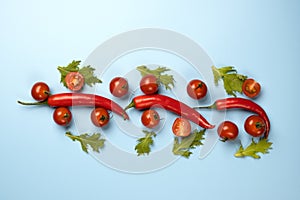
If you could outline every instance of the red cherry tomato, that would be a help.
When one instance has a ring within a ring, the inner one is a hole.
[[[149,74],[150,75],[146,75],[141,79],[140,84],[140,89],[146,94],[153,94],[157,93],[159,86],[157,78],[153,75]]]
[[[187,88],[187,92],[190,97],[194,99],[199,99],[197,100],[204,98],[206,96],[207,92],[207,88],[206,84],[202,81],[197,79],[193,79],[195,80],[192,80],[188,83]]]
[[[94,109],[93,110],[91,113],[91,119],[93,124],[98,127],[102,127],[108,124],[108,123],[110,119],[110,117],[108,111],[106,109],[99,107]]]
[[[60,107],[56,108],[53,114],[53,118],[54,120],[58,125],[65,126],[69,125],[70,121],[71,123],[72,118],[72,114],[70,110],[66,107]]]
[[[44,101],[48,99],[46,98],[48,98],[50,94],[50,90],[48,85],[46,83],[42,82],[38,82],[34,84],[31,90],[31,94],[34,99],[38,101]]]
[[[126,79],[121,77],[116,77],[112,79],[110,83],[110,91],[113,96],[117,97],[121,97],[125,96],[128,92],[129,88],[128,83]]]
[[[176,118],[176,119],[173,124],[172,129],[172,130],[174,134],[175,135],[181,137],[185,137],[190,135],[191,131],[191,125],[189,121],[187,119],[183,118]]]
[[[246,120],[244,124],[245,131],[250,135],[254,137],[258,137],[263,135],[265,133],[266,129],[265,121],[260,117],[256,115],[250,115]]]
[[[83,75],[78,72],[70,72],[66,75],[65,80],[66,84],[68,88],[69,89],[73,91],[78,91],[82,89],[84,85],[84,79]]]
[[[145,111],[144,111],[141,117],[142,124],[148,128],[152,128],[156,127],[159,123],[160,121],[160,117],[157,111],[153,110],[154,109],[150,109]]]
[[[261,90],[261,88],[260,84],[253,79],[246,79],[243,84],[242,86],[242,90],[245,95],[251,98],[254,98],[259,95],[259,94]]]
[[[219,135],[223,142],[224,141],[229,140],[234,140],[238,135],[238,131],[239,133],[238,127],[233,122],[229,121],[225,121],[221,123],[218,127],[217,131]]]

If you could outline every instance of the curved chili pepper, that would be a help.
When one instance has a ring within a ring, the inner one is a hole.
[[[117,114],[121,116],[125,119],[129,119],[129,117],[123,108],[113,101],[107,98],[97,95],[92,94],[74,93],[59,93],[61,94],[56,94],[49,96],[48,100],[43,102],[27,103],[19,101],[17,102],[23,105],[48,105],[51,107],[57,107],[64,106],[62,107],[77,106],[87,106],[102,107],[108,110],[110,110]]]
[[[189,120],[202,127],[206,129],[211,129],[215,127],[215,125],[211,125],[201,114],[192,108],[185,104],[170,97],[162,95],[156,94],[152,95],[143,95],[134,97],[133,101],[124,109],[126,110],[133,107],[140,110],[144,109],[148,109],[152,107],[162,107]]]
[[[247,110],[253,112],[257,114],[265,121],[266,127],[266,131],[264,135],[265,138],[269,138],[268,137],[270,130],[270,121],[267,114],[262,107],[257,104],[254,102],[248,99],[242,98],[235,97],[231,98],[228,98],[216,100],[215,103],[210,106],[204,107],[196,107],[199,108],[210,108],[218,110],[235,109],[242,109]]]

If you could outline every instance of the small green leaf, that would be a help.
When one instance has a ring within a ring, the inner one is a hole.
[[[188,137],[181,138],[181,140],[177,137],[174,138],[173,150],[173,154],[182,156],[186,158],[190,158],[188,157],[193,153],[189,150],[194,149],[198,146],[203,145],[202,140],[204,139],[205,129],[199,131],[198,130],[194,130]]]
[[[74,141],[76,141],[80,142],[82,150],[87,153],[88,153],[88,147],[89,145],[92,149],[94,151],[99,153],[101,148],[103,148],[105,140],[106,139],[101,139],[101,134],[99,133],[95,133],[91,135],[87,134],[87,133],[79,135],[79,136],[72,135],[72,133],[70,132],[66,132],[66,136],[67,136]]]
[[[242,93],[242,87],[243,83],[247,78],[247,76],[239,74],[237,74],[237,71],[233,68],[235,67],[230,66],[219,68],[214,67],[216,66],[212,66],[212,70],[213,72],[215,85],[218,85],[218,82],[222,79],[224,84],[224,88],[228,95],[231,95],[236,97],[236,92]]]
[[[160,84],[161,84],[166,88],[164,89],[171,90],[173,86],[174,88],[174,83],[175,81],[173,75],[163,74],[164,73],[168,71],[170,71],[171,70],[165,67],[159,67],[153,70],[150,69],[143,65],[144,66],[139,66],[136,68],[141,74],[143,76],[150,74],[154,75],[158,80]]]
[[[94,75],[94,71],[95,69],[89,66],[84,66],[86,67],[82,67],[78,72],[83,75],[85,82],[87,85],[92,86],[97,83],[101,83],[103,82]]]
[[[140,137],[137,141],[138,143],[135,147],[136,152],[137,150],[138,156],[146,154],[148,155],[149,154],[151,150],[151,146],[153,145],[154,141],[153,142],[153,137],[157,136],[156,135],[154,132],[144,131],[143,132],[145,133],[145,137],[141,138]]]
[[[86,84],[90,86],[93,86],[93,84],[100,83],[102,83],[102,81],[95,76],[94,73],[95,69],[89,66],[85,66],[81,68],[79,66],[81,62],[82,61],[77,61],[73,60],[72,62],[65,67],[61,66],[57,66],[59,67],[57,68],[61,75],[61,79],[60,81],[67,89],[67,85],[65,81],[65,77],[66,77],[68,73],[73,72],[79,72],[84,77],[85,83]]]
[[[252,138],[252,140],[251,144],[247,147],[245,148],[241,145],[237,152],[235,153],[235,157],[245,157],[247,156],[252,157],[256,159],[259,159],[260,157],[257,153],[267,154],[271,148],[272,143],[270,141],[269,143],[267,139],[262,139],[257,142],[255,142]]]
[[[69,72],[77,72],[79,71],[79,67],[78,66],[80,65],[81,61],[76,61],[74,60],[65,67],[61,66],[58,66],[57,68],[61,75],[61,79],[60,82],[63,83],[64,86],[67,87],[67,85],[65,81],[65,78]]]
[[[224,87],[228,95],[236,96],[236,92],[242,93],[242,87],[244,80],[248,79],[247,78],[246,76],[234,74],[228,74],[223,77]]]

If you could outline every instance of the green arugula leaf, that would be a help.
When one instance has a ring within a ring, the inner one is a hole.
[[[271,148],[272,143],[270,141],[269,143],[267,139],[262,139],[257,142],[255,142],[252,138],[252,140],[251,144],[247,147],[245,148],[241,145],[237,152],[235,153],[235,157],[244,157],[248,156],[257,159],[261,158],[257,153],[267,154]]]
[[[153,70],[150,69],[143,65],[144,66],[139,66],[136,68],[141,74],[143,76],[150,74],[154,75],[158,80],[160,84],[164,85],[165,89],[170,90],[174,87],[174,83],[175,81],[173,75],[163,74],[164,73],[168,71],[170,71],[171,70],[165,67],[159,67]]]
[[[85,66],[85,67],[80,68],[78,72],[82,74],[85,80],[85,82],[87,85],[92,86],[97,83],[102,83],[102,81],[95,76],[94,75],[94,71],[95,69],[89,66]]]
[[[61,75],[61,79],[60,82],[63,83],[64,86],[67,87],[67,85],[65,81],[65,77],[66,77],[68,73],[73,72],[78,72],[83,75],[85,82],[87,85],[91,86],[94,84],[98,83],[102,83],[102,81],[95,76],[94,73],[95,69],[89,66],[87,66],[80,68],[79,66],[81,62],[82,61],[77,61],[73,60],[71,63],[64,67],[65,66],[58,66],[57,68]]]
[[[87,153],[88,153],[88,147],[89,145],[92,149],[94,151],[99,153],[101,148],[103,148],[105,140],[106,139],[101,139],[101,134],[99,133],[95,133],[91,135],[87,134],[87,133],[79,135],[79,136],[72,135],[72,133],[70,132],[66,132],[66,136],[67,136],[74,141],[76,141],[80,142],[82,150]]]
[[[242,87],[243,83],[247,78],[247,76],[239,74],[237,74],[237,71],[233,68],[235,67],[230,66],[219,68],[214,67],[216,66],[212,66],[212,70],[213,72],[215,85],[217,86],[219,81],[222,79],[224,84],[224,88],[228,95],[231,95],[236,97],[236,92],[242,93]]]
[[[148,155],[150,153],[151,149],[151,147],[149,146],[153,145],[154,141],[153,142],[153,137],[157,136],[156,135],[154,132],[150,132],[145,130],[143,132],[145,133],[145,137],[141,138],[140,137],[137,141],[138,143],[135,147],[136,152],[137,150],[138,156],[146,154]]]
[[[204,136],[206,129],[204,129],[199,131],[198,130],[194,130],[188,137],[181,138],[181,140],[177,137],[174,138],[173,150],[173,154],[182,156],[186,158],[190,158],[188,157],[193,153],[189,150],[194,149],[198,146],[203,145],[202,141],[204,138]]]
[[[73,60],[72,62],[65,67],[62,66],[58,66],[57,68],[61,75],[61,79],[60,82],[63,83],[64,86],[67,87],[67,85],[65,81],[65,78],[69,72],[77,72],[79,71],[79,67],[77,66],[79,66],[81,61],[77,61]]]

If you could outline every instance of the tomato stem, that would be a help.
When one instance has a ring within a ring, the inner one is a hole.
[[[225,137],[226,138],[221,138],[220,140],[221,142],[225,142],[229,139]]]
[[[197,87],[194,89],[202,88],[203,84],[202,82],[200,83],[199,83]]]
[[[48,102],[47,101],[33,102],[26,102],[18,101],[16,102],[22,105],[48,105]]]

